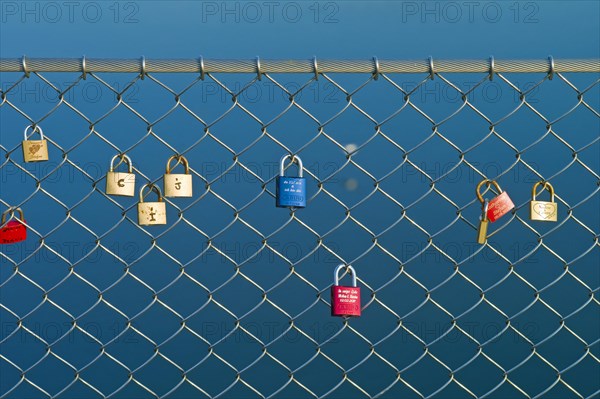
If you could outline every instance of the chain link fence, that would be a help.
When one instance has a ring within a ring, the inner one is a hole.
[[[600,188],[600,64],[599,60],[463,61],[359,61],[94,60],[82,59],[1,59],[1,209],[21,207],[28,227],[28,240],[0,247],[0,398],[460,398],[592,398],[600,396],[599,230]],[[135,198],[106,196],[105,178],[112,156],[125,153],[131,158],[138,186],[151,182],[161,187],[167,158],[178,153],[188,158],[195,188],[192,198],[167,198],[166,226],[138,226]],[[308,189],[306,209],[275,209],[275,179],[282,154],[301,156]],[[510,195],[516,208],[490,227],[485,245],[475,242],[481,207],[475,196],[475,186],[483,179],[495,179]],[[363,297],[361,318],[331,318],[329,292],[337,264],[353,265]],[[552,182],[559,211],[557,223],[530,221],[531,187],[538,181]],[[22,130],[27,126],[41,126],[49,143],[49,162],[24,163],[21,150]]]

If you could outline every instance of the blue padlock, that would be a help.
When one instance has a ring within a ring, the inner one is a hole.
[[[279,176],[276,177],[276,207],[289,207],[304,208],[306,205],[306,180],[303,176],[303,165],[301,159],[297,156],[284,155],[280,161],[280,171]],[[298,164],[299,176],[297,177],[289,177],[284,175],[284,164],[287,159],[291,159],[292,163],[296,162]]]

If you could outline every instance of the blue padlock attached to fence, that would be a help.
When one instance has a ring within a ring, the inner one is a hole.
[[[279,176],[276,177],[276,207],[289,207],[304,208],[306,205],[306,180],[303,176],[303,165],[301,159],[297,156],[284,155],[280,161],[280,171]],[[284,175],[284,164],[287,159],[290,159],[292,163],[296,162],[298,165],[298,177],[290,177]]]

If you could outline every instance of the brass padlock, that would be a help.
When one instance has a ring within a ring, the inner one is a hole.
[[[24,141],[22,142],[23,156],[25,162],[31,162],[46,161],[49,159],[48,152],[47,140],[44,139],[43,131],[39,125],[34,126],[30,125],[25,128],[24,135]],[[37,131],[40,135],[40,140],[29,140],[29,137],[33,135]],[[31,128],[32,132],[30,136],[26,135],[29,128]]]
[[[488,200],[486,199],[482,207],[482,215],[481,215],[477,233],[477,242],[480,244],[485,244],[487,237],[487,233],[489,221],[487,216],[488,206]]]
[[[161,192],[159,188],[153,184],[150,183],[143,186],[140,190],[140,197],[138,205],[138,224],[143,225],[162,225],[166,224],[166,205],[163,200]],[[158,195],[158,202],[144,202],[145,197],[153,191]],[[149,189],[148,193],[144,194],[145,187]]]
[[[131,159],[125,154],[121,155],[116,155],[112,158],[109,171],[106,176],[106,193],[110,195],[127,196],[135,196],[135,174],[132,173],[133,169]],[[128,172],[115,172],[114,169],[124,162],[128,167]],[[116,165],[113,164],[117,157],[120,157],[119,163]]]
[[[550,221],[555,222],[557,221],[558,205],[554,200],[554,188],[550,183],[541,181],[536,183],[535,183],[532,189],[532,200],[530,204],[530,219],[536,221]],[[543,185],[542,190],[543,192],[546,188],[549,192],[551,197],[550,202],[544,201],[536,201],[536,190],[539,185]]]
[[[164,193],[165,197],[192,197],[192,176],[189,172],[189,165],[187,160],[184,156],[178,155],[174,155],[168,159],[166,167],[166,172],[163,179],[164,183]],[[173,174],[172,171],[180,162],[184,166],[185,174]],[[178,162],[171,169],[171,162],[175,160]]]

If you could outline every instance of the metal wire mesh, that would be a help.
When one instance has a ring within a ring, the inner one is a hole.
[[[29,234],[27,242],[1,247],[0,282],[0,398],[126,397],[188,398],[207,397],[351,397],[486,398],[597,397],[600,393],[599,241],[600,67],[599,60],[514,62],[474,61],[421,62],[368,60],[359,62],[273,61],[220,62],[207,60],[153,61],[114,60],[1,60],[2,206],[20,206],[25,212]],[[166,159],[174,153],[188,156],[195,186],[192,200],[167,199],[168,225],[163,228],[137,226],[134,199],[113,198],[103,193],[109,158],[118,153],[130,154],[138,181],[160,184]],[[286,153],[302,156],[309,187],[307,209],[287,211],[274,208],[274,182],[280,156]],[[484,178],[496,179],[511,195],[517,208],[492,226],[487,244],[474,244],[480,209],[473,187]],[[328,314],[333,268],[340,263],[354,265],[363,294],[363,316],[359,319],[331,319]],[[537,224],[528,218],[531,185],[538,180],[553,182],[560,212],[557,224]],[[50,162],[24,165],[17,126],[42,125],[50,144]]]

